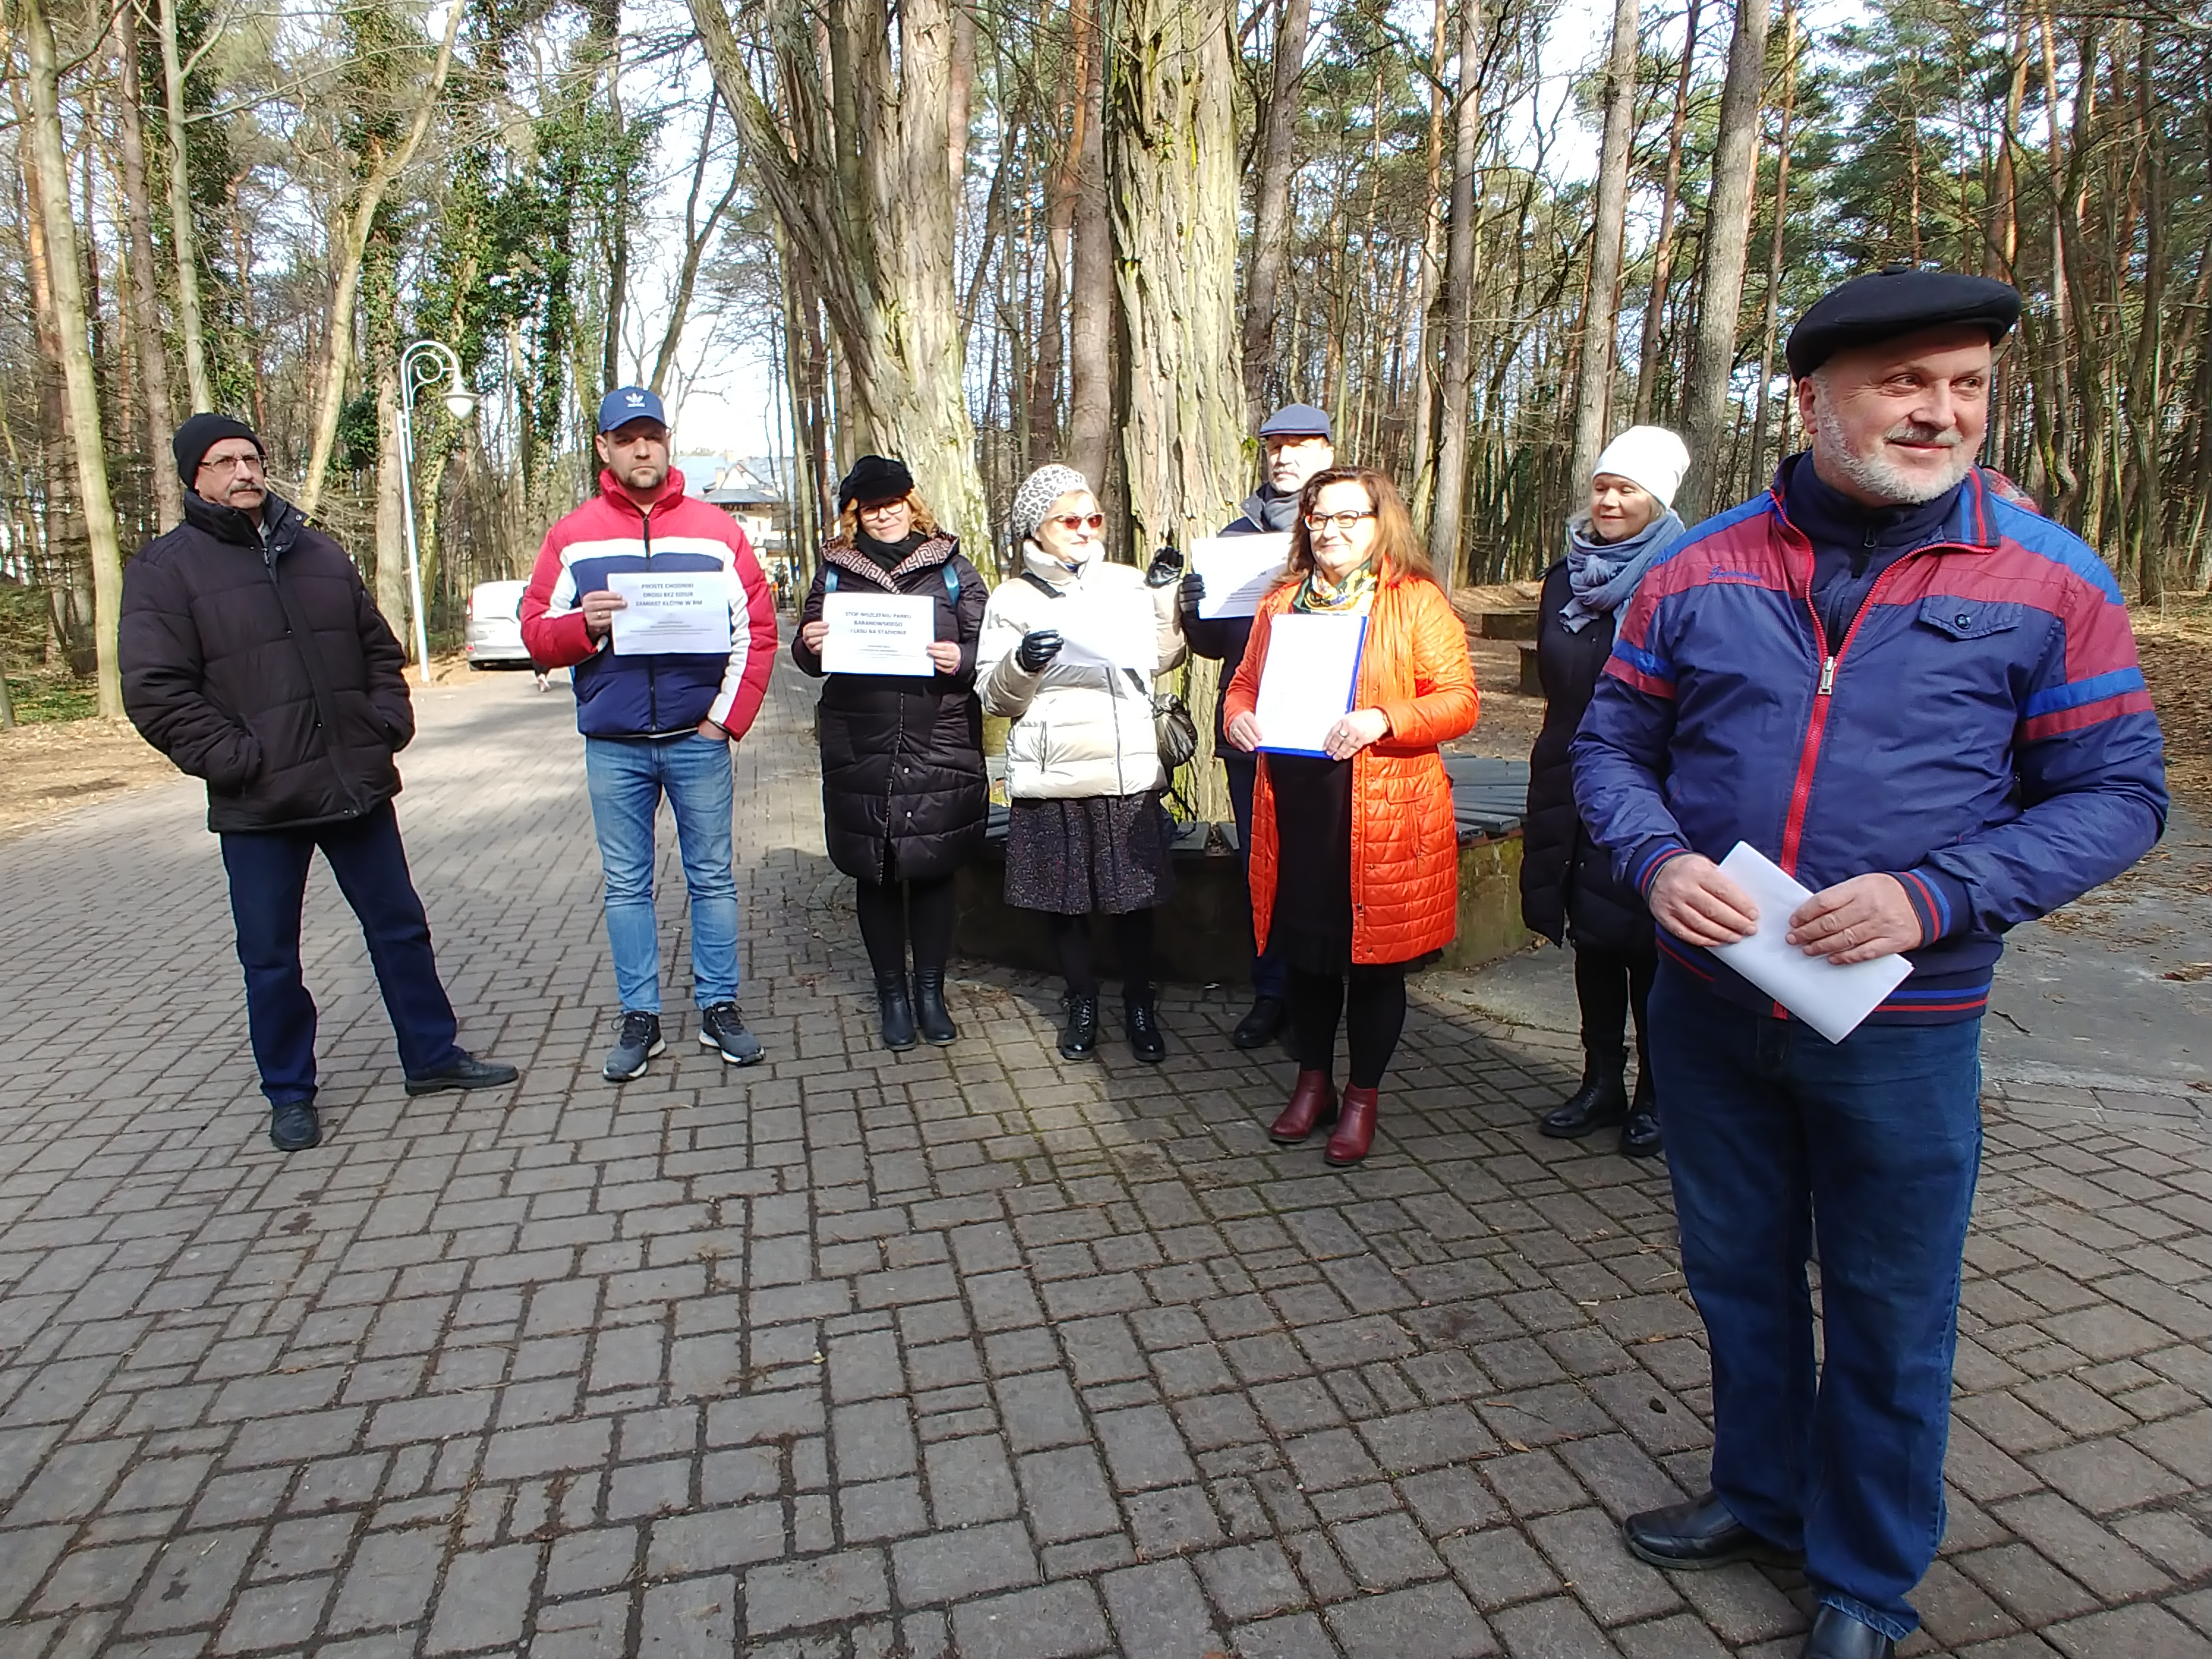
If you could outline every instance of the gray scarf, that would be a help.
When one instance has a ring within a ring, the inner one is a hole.
[[[1561,625],[1571,633],[1577,633],[1600,615],[1611,614],[1628,600],[1649,566],[1682,538],[1686,526],[1671,508],[1634,536],[1613,543],[1601,542],[1593,538],[1587,515],[1571,520],[1567,526],[1565,555],[1572,597],[1561,611]]]

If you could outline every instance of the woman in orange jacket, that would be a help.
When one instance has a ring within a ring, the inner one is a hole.
[[[1357,1164],[1372,1146],[1379,1087],[1405,1024],[1407,971],[1455,937],[1457,904],[1457,844],[1451,792],[1437,746],[1469,731],[1477,718],[1478,696],[1462,626],[1432,576],[1395,484],[1376,471],[1343,466],[1318,473],[1304,486],[1285,578],[1261,603],[1249,647],[1225,696],[1225,735],[1242,750],[1261,750],[1268,741],[1255,714],[1274,619],[1286,612],[1365,615],[1367,624],[1352,708],[1328,731],[1323,755],[1269,751],[1261,762],[1254,812],[1249,883],[1261,948],[1279,945],[1291,969],[1291,1015],[1299,1078],[1288,1105],[1269,1131],[1279,1144],[1300,1144],[1323,1123],[1334,1123],[1325,1155],[1332,1165]],[[1349,1077],[1340,1109],[1333,1079],[1336,1032],[1348,1008]]]

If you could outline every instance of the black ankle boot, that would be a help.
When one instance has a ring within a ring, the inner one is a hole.
[[[1156,995],[1149,990],[1142,993],[1125,992],[1125,1029],[1133,1055],[1139,1060],[1156,1064],[1164,1060],[1166,1052],[1164,1036],[1158,1023]]]
[[[1632,1158],[1650,1158],[1658,1156],[1663,1150],[1663,1141],[1656,1108],[1656,1098],[1648,1072],[1641,1072],[1620,1133],[1619,1150],[1623,1156]]]
[[[1589,1055],[1580,1089],[1540,1121],[1540,1132],[1549,1138],[1579,1139],[1599,1128],[1622,1123],[1628,1115],[1628,1098],[1624,1079],[1625,1055],[1617,1051],[1611,1054]]]
[[[1066,1020],[1057,1049],[1061,1056],[1072,1060],[1088,1059],[1096,1052],[1098,1006],[1098,997],[1095,992],[1083,994],[1070,994],[1066,999]]]
[[[877,979],[882,1043],[896,1053],[912,1048],[917,1042],[914,1011],[905,977],[903,974]]]
[[[957,1041],[958,1032],[946,1009],[944,999],[945,971],[941,969],[926,970],[918,969],[914,975],[914,1010],[922,1039],[933,1046],[946,1046]]]

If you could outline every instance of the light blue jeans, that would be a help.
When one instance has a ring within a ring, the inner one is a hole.
[[[586,782],[605,874],[606,924],[621,1005],[625,1012],[659,1012],[659,951],[653,894],[656,813],[664,793],[673,811],[690,901],[695,1000],[702,1010],[735,999],[739,978],[737,959],[738,913],[732,854],[732,769],[727,742],[694,734],[662,740],[586,738]]]

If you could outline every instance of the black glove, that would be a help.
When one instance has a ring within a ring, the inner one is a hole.
[[[1198,614],[1206,594],[1206,585],[1202,574],[1194,570],[1182,578],[1180,597],[1180,607],[1185,612],[1194,617]]]
[[[1030,632],[1024,635],[1014,654],[1017,664],[1024,672],[1036,672],[1045,668],[1061,650],[1062,638],[1058,630],[1047,629]]]
[[[1146,572],[1145,581],[1147,587],[1158,588],[1172,585],[1183,570],[1185,562],[1182,554],[1177,550],[1170,546],[1159,548]]]

